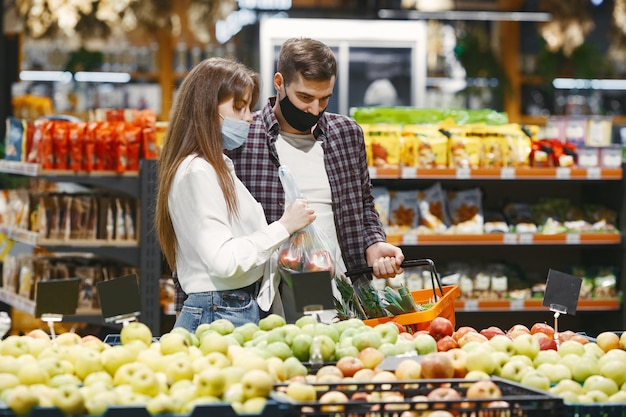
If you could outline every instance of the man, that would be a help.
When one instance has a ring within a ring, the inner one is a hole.
[[[386,242],[386,236],[374,206],[363,134],[359,125],[347,116],[325,112],[335,85],[337,70],[336,58],[328,46],[316,40],[305,38],[295,38],[285,41],[282,45],[273,82],[277,96],[269,98],[264,108],[254,114],[247,143],[228,153],[234,164],[237,175],[264,209],[268,222],[278,219],[284,212],[285,197],[278,173],[278,166],[286,165],[292,172],[299,189],[316,213],[315,225],[336,243],[341,255],[336,260],[337,274],[371,265],[375,277],[382,278],[393,277],[402,272],[401,263],[405,259],[401,249]],[[291,306],[286,302],[284,307],[287,314]]]

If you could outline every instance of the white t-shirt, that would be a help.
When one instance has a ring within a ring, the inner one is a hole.
[[[183,160],[176,172],[168,197],[169,211],[177,238],[177,259],[176,263],[178,278],[185,293],[191,293],[242,288],[253,283],[263,276],[266,263],[276,249],[289,238],[288,232],[279,221],[268,225],[262,208],[236,176],[232,162],[227,156],[223,156],[235,181],[237,199],[239,206],[239,217],[229,218],[225,200],[212,165],[196,155],[190,155]]]
[[[300,192],[307,200],[309,204],[315,211],[316,219],[313,223],[315,227],[320,229],[330,240],[336,249],[335,258],[335,266],[338,273],[345,274],[346,268],[340,254],[332,204],[332,194],[324,162],[324,152],[321,141],[317,141],[312,134],[306,135],[300,135],[281,132],[276,142],[276,147],[281,165],[287,166],[292,173]]]

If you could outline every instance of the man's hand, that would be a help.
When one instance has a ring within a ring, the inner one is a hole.
[[[366,257],[368,265],[372,267],[373,271],[373,275],[377,278],[392,278],[404,271],[401,265],[404,260],[404,256],[400,248],[391,244],[384,242],[379,242],[369,246],[366,250]]]

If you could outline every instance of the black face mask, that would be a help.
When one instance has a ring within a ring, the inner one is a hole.
[[[290,125],[295,129],[301,132],[309,131],[318,121],[324,113],[323,109],[317,116],[303,111],[299,109],[291,102],[286,93],[285,96],[279,103],[282,114],[289,125]]]

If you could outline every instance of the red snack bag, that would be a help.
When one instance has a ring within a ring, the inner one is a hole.
[[[38,146],[37,155],[37,161],[41,166],[42,169],[54,169],[54,163],[53,142],[52,131],[54,122],[50,120],[43,120],[41,127],[41,135],[40,142]]]
[[[39,148],[41,145],[43,133],[44,122],[43,118],[32,122],[32,129],[31,126],[31,122],[29,122],[28,129],[29,133],[28,136],[30,137],[32,131],[32,136],[29,142],[27,150],[26,162],[31,163],[39,163]]]
[[[113,148],[113,169],[118,173],[122,173],[126,171],[128,163],[128,154],[127,156],[128,142],[126,132],[127,123],[119,123],[116,127],[115,134],[115,138],[112,144]]]
[[[144,128],[143,131],[142,139],[143,159],[157,159],[156,133],[155,128]]]
[[[68,165],[70,170],[78,171],[82,169],[83,165],[83,146],[86,127],[86,122],[68,122],[69,160]]]
[[[142,127],[134,124],[126,123],[124,134],[126,139],[127,153],[127,170],[132,171],[138,171],[139,169],[140,150],[142,141]]]
[[[96,131],[95,150],[95,170],[105,170],[112,169],[112,165],[111,160],[113,156],[111,152],[112,151],[110,144],[114,139],[114,129],[111,122],[105,122],[100,124]]]
[[[89,172],[94,171],[96,162],[95,150],[96,138],[96,134],[99,124],[99,122],[92,121],[87,123],[86,126],[83,141],[84,158],[83,161],[83,169]]]
[[[55,121],[53,127],[52,137],[54,160],[54,169],[65,170],[68,168],[68,152],[69,148],[68,143],[68,135],[69,131],[68,126],[68,122],[64,121]]]

